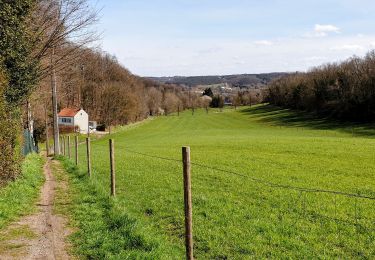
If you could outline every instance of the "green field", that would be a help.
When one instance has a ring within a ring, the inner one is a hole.
[[[148,241],[142,254],[143,242],[138,244],[137,250],[132,253],[132,257],[181,259],[184,255],[184,233],[181,147],[187,145],[191,147],[192,165],[194,252],[197,259],[235,259],[268,257],[283,258],[375,258],[375,200],[371,199],[375,196],[375,133],[369,125],[351,125],[317,119],[285,110],[278,110],[269,106],[257,106],[252,108],[226,109],[222,112],[211,110],[208,115],[204,110],[198,110],[193,116],[189,110],[179,116],[175,115],[150,119],[133,127],[125,128],[110,137],[115,140],[116,155],[117,197],[113,202],[118,212],[123,212],[131,221],[130,233],[138,233],[140,241]],[[93,175],[90,188],[97,190],[90,195],[109,193],[109,168],[108,137],[92,142]],[[108,248],[108,257],[115,257],[121,249],[105,245],[100,234],[86,239],[82,233],[77,236],[92,243],[87,246]],[[322,192],[302,191],[294,188],[302,188],[330,190],[370,197],[369,199]],[[86,171],[85,145],[80,145],[80,171]],[[96,224],[85,223],[82,213],[79,226],[88,230],[95,225],[104,225],[100,219]],[[84,197],[87,190],[79,190]],[[102,218],[107,211],[99,211]],[[206,165],[213,168],[202,167],[196,164]],[[117,225],[111,222],[114,231]]]

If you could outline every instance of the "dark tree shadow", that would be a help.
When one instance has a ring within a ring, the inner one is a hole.
[[[322,117],[310,112],[305,112],[281,108],[276,106],[266,104],[264,105],[260,105],[240,110],[241,113],[251,116],[260,122],[271,124],[276,126],[310,128],[308,129],[321,130],[333,130],[345,133],[349,133],[356,136],[371,137],[375,137],[375,123],[354,122],[339,120],[327,117]]]

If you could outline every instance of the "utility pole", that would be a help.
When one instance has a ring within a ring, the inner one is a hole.
[[[48,123],[48,119],[47,106],[44,107],[45,111],[45,125],[46,141],[46,153],[48,157],[49,155],[49,151],[50,153],[49,146],[49,134]]]
[[[55,50],[53,46],[52,50],[51,59],[51,81],[52,95],[53,115],[53,125],[54,145],[54,155],[56,156],[60,154],[59,133],[58,122],[57,105],[57,101],[56,80],[56,76],[54,64],[54,54]]]
[[[84,64],[82,64],[80,65],[81,77],[81,83],[78,88],[78,104],[79,108],[82,108],[81,96],[82,88],[85,82],[85,78],[84,71],[85,67]]]

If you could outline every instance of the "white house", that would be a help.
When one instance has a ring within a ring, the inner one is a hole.
[[[89,117],[87,113],[82,109],[66,108],[64,108],[59,112],[58,117],[58,122],[59,126],[63,126],[72,127],[73,129],[77,127],[81,133],[87,133],[89,126]]]

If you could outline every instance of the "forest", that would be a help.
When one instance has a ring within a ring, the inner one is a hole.
[[[266,100],[272,104],[283,107],[314,112],[320,115],[341,119],[359,121],[373,121],[375,118],[375,51],[369,51],[365,57],[352,57],[340,63],[332,63],[313,68],[305,73],[296,73],[288,75],[273,81],[269,86]]]

